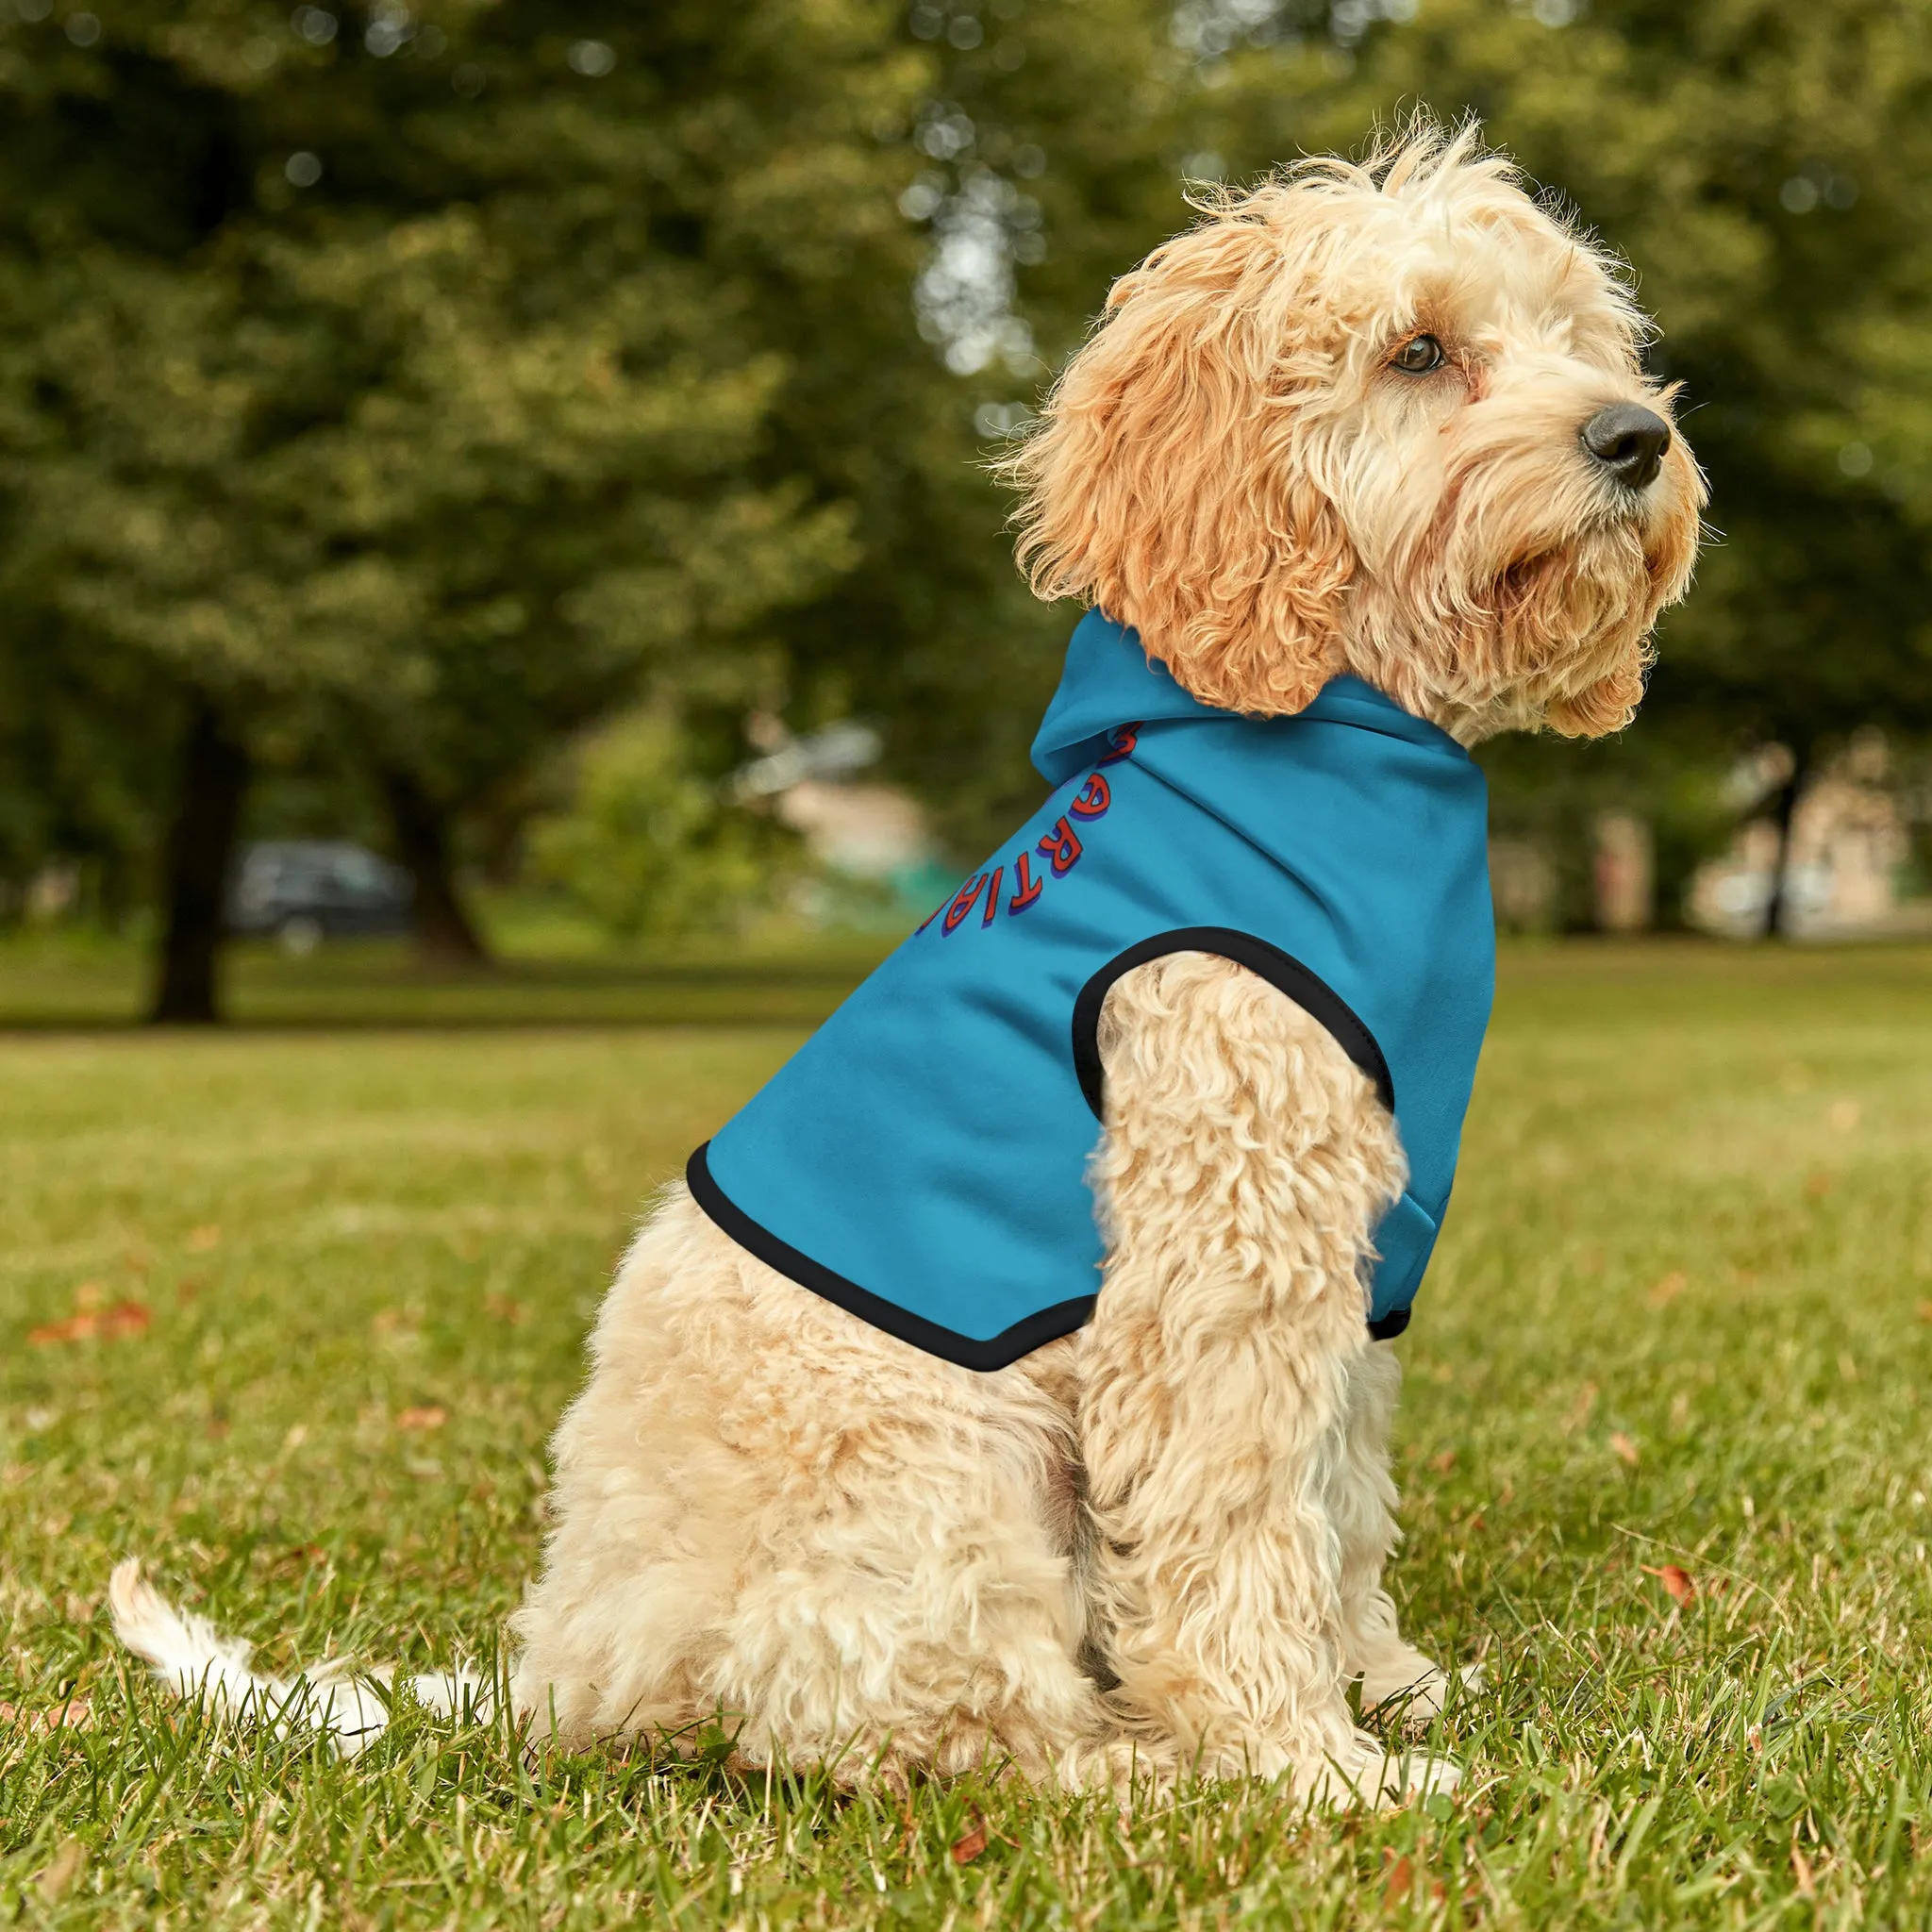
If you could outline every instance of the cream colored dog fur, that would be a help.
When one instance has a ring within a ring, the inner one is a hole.
[[[996,1374],[977,1374],[898,1342],[752,1258],[672,1187],[630,1248],[595,1328],[590,1381],[558,1429],[546,1562],[517,1618],[516,1709],[566,1745],[732,1724],[742,1762],[825,1763],[852,1781],[1002,1764],[1033,1780],[1120,1790],[1132,1778],[1289,1774],[1300,1797],[1392,1796],[1454,1781],[1446,1763],[1395,1761],[1352,1718],[1347,1693],[1438,1708],[1444,1676],[1401,1636],[1382,1573],[1397,1536],[1388,1448],[1398,1360],[1365,1333],[1363,1283],[1377,1217],[1403,1186],[1404,1150],[1370,1084],[1324,1030],[1280,991],[1219,958],[1179,954],[1139,968],[1114,986],[1101,1024],[1108,1115],[1091,1172],[1108,1255],[1091,1324]],[[1690,575],[1703,484],[1680,439],[1643,488],[1620,485],[1581,446],[1581,425],[1611,404],[1669,408],[1638,362],[1644,326],[1616,269],[1474,141],[1417,127],[1362,166],[1324,158],[1207,205],[1205,219],[1124,278],[1007,471],[1023,494],[1021,555],[1041,595],[1098,602],[1202,699],[1251,714],[1291,713],[1349,670],[1470,743],[1507,726],[1596,735],[1624,725],[1641,697],[1649,627]],[[125,1635],[179,1685],[222,1653],[168,1636],[165,1608],[125,1565],[114,1596]]]

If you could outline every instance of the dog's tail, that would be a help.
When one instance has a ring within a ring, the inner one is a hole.
[[[324,1734],[341,1757],[354,1757],[382,1734],[390,1720],[392,1666],[356,1671],[344,1660],[336,1660],[287,1680],[260,1675],[249,1668],[250,1644],[224,1636],[205,1618],[178,1611],[142,1578],[138,1557],[119,1563],[110,1578],[108,1598],[114,1631],[124,1645],[150,1665],[158,1678],[178,1696],[198,1701],[218,1716],[268,1725],[277,1737],[306,1731]],[[441,1715],[487,1718],[495,1707],[492,1684],[464,1667],[413,1677],[410,1681],[415,1700]]]

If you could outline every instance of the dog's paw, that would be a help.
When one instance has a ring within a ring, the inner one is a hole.
[[[1400,1723],[1411,1729],[1424,1728],[1440,1715],[1449,1699],[1452,1682],[1470,1691],[1480,1688],[1484,1677],[1480,1664],[1464,1666],[1452,1676],[1416,1651],[1364,1672],[1361,1682],[1361,1708],[1364,1716]]]
[[[1360,1806],[1390,1809],[1456,1789],[1461,1774],[1459,1766],[1448,1758],[1422,1753],[1392,1752],[1380,1740],[1365,1733],[1357,1733],[1347,1750],[1330,1756],[1319,1770],[1296,1780],[1297,1794],[1315,1806],[1341,1808]]]
[[[1418,1657],[1414,1662],[1423,1667],[1383,1674],[1364,1674],[1360,1703],[1363,1716],[1385,1721],[1398,1721],[1412,1726],[1425,1725],[1440,1715],[1448,1698],[1448,1676],[1438,1667]]]
[[[1462,1774],[1459,1764],[1445,1757],[1424,1753],[1406,1753],[1391,1761],[1390,1774],[1383,1788],[1392,1802],[1405,1803],[1418,1801],[1439,1794],[1448,1795],[1457,1789]]]

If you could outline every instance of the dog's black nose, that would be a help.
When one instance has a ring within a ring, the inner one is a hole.
[[[1632,490],[1642,490],[1656,478],[1672,440],[1670,425],[1653,411],[1634,404],[1616,404],[1601,409],[1585,424],[1580,436],[1586,449],[1619,483]]]

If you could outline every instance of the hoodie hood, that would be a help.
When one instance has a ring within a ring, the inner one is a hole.
[[[1116,624],[1097,608],[1087,611],[1070,640],[1062,676],[1031,748],[1032,762],[1048,783],[1057,787],[1105,754],[1108,735],[1122,724],[1164,722],[1228,722],[1243,715],[1204,704],[1185,691],[1164,665],[1149,657],[1137,630]],[[1298,717],[1355,724],[1441,751],[1467,763],[1469,754],[1441,728],[1410,713],[1360,678],[1344,675],[1332,680]]]

